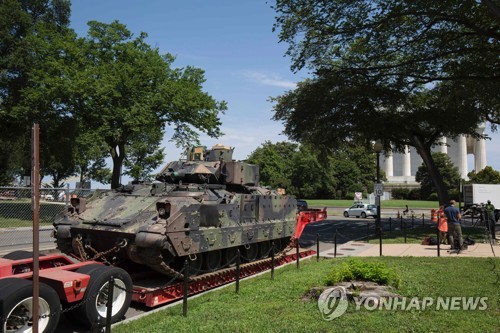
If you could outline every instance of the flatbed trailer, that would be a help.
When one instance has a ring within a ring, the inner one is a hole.
[[[185,282],[175,277],[169,282],[165,275],[160,275],[143,268],[132,268],[108,266],[96,261],[81,262],[62,254],[48,254],[39,256],[39,333],[55,332],[62,313],[66,313],[72,318],[91,329],[97,322],[105,323],[107,316],[107,305],[111,280],[114,286],[112,290],[113,297],[111,303],[111,323],[117,322],[123,318],[132,301],[151,307],[156,307],[180,299],[184,296]],[[31,332],[33,323],[33,254],[28,251],[14,251],[0,258],[0,332]],[[240,278],[244,278],[315,253],[316,252],[308,250],[277,254],[272,257],[246,263],[195,276],[187,276],[187,294],[192,295],[230,283]],[[295,237],[299,238],[305,226],[310,223],[327,219],[326,209],[321,209],[298,212]]]
[[[102,320],[106,317],[109,283],[112,276],[115,285],[113,293],[111,322],[116,322],[123,317],[131,302],[131,294],[124,291],[132,288],[132,281],[129,274],[121,268],[108,266],[95,261],[77,262],[63,254],[50,254],[39,257],[39,332],[43,333],[55,331],[62,313],[67,313],[86,327],[90,327],[95,323]],[[14,251],[0,259],[0,332],[32,332],[33,314],[32,308],[33,296],[33,257],[31,252],[25,251]]]
[[[165,278],[152,271],[151,276],[147,277],[143,276],[134,281],[133,293],[132,300],[147,307],[155,307],[182,299],[184,295],[184,282],[179,280],[165,286]],[[273,263],[271,257],[253,262],[242,264],[239,269],[235,266],[197,276],[190,277],[187,284],[188,288],[186,293],[190,296],[221,286],[234,282],[237,278],[237,268],[239,271],[239,279],[251,276],[271,269]],[[313,255],[317,252],[310,250],[303,250],[298,253],[290,253],[275,257],[274,268],[297,260],[297,254],[299,259]],[[132,275],[133,280],[135,275]]]

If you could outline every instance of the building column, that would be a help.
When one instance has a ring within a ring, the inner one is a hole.
[[[385,158],[385,171],[384,169],[387,178],[392,177],[394,176],[393,165],[393,155],[392,151],[388,152],[387,151]]]
[[[403,172],[402,176],[409,177],[411,176],[411,158],[409,148],[408,146],[405,146],[404,150],[403,159],[403,168],[402,172]]]
[[[458,162],[457,164],[460,176],[463,179],[467,179],[468,170],[467,159],[467,151],[466,138],[464,135],[460,135],[457,139],[458,149]]]
[[[437,151],[441,153],[447,154],[448,150],[447,143],[447,139],[446,137],[442,137],[440,141],[439,140],[440,144],[438,147],[438,149]]]
[[[474,156],[474,163],[475,171],[476,173],[482,170],[487,166],[486,155],[486,150],[485,139],[480,139],[475,142]]]

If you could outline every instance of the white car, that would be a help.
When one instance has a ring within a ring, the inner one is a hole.
[[[344,210],[344,214],[343,212],[344,217],[350,217],[352,216],[366,218],[369,216],[376,217],[377,215],[377,209],[376,205],[370,204],[357,203],[352,206]]]

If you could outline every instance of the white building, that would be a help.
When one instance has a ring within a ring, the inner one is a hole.
[[[477,172],[483,169],[487,166],[486,157],[486,150],[485,139],[477,139],[462,135],[455,139],[443,138],[442,142],[446,144],[437,146],[432,151],[448,154],[451,160],[458,168],[461,179],[468,179],[467,175],[471,170],[468,169],[468,155],[472,153],[474,160],[473,170]],[[397,184],[418,185],[415,181],[415,175],[419,167],[422,163],[422,159],[413,147],[406,147],[405,153],[391,153],[387,154],[381,153],[381,167],[384,171],[387,179],[386,184]],[[485,124],[477,129],[478,134],[483,134],[485,130]]]

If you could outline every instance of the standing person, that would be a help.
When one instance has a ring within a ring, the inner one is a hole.
[[[487,214],[487,225],[490,232],[493,240],[496,240],[495,225],[496,221],[495,220],[495,207],[491,202],[489,199],[487,202],[486,208]]]
[[[447,237],[448,229],[447,219],[445,214],[444,211],[444,204],[441,204],[437,212],[438,224],[438,228],[440,236],[440,240],[441,244],[445,244],[447,240],[446,237]]]
[[[444,212],[447,218],[448,226],[448,238],[451,245],[451,250],[456,250],[458,254],[463,247],[463,243],[462,232],[460,223],[461,215],[459,211],[455,206],[456,202],[455,200],[451,200],[449,206],[445,208]],[[455,238],[458,242],[458,248],[455,247]]]

